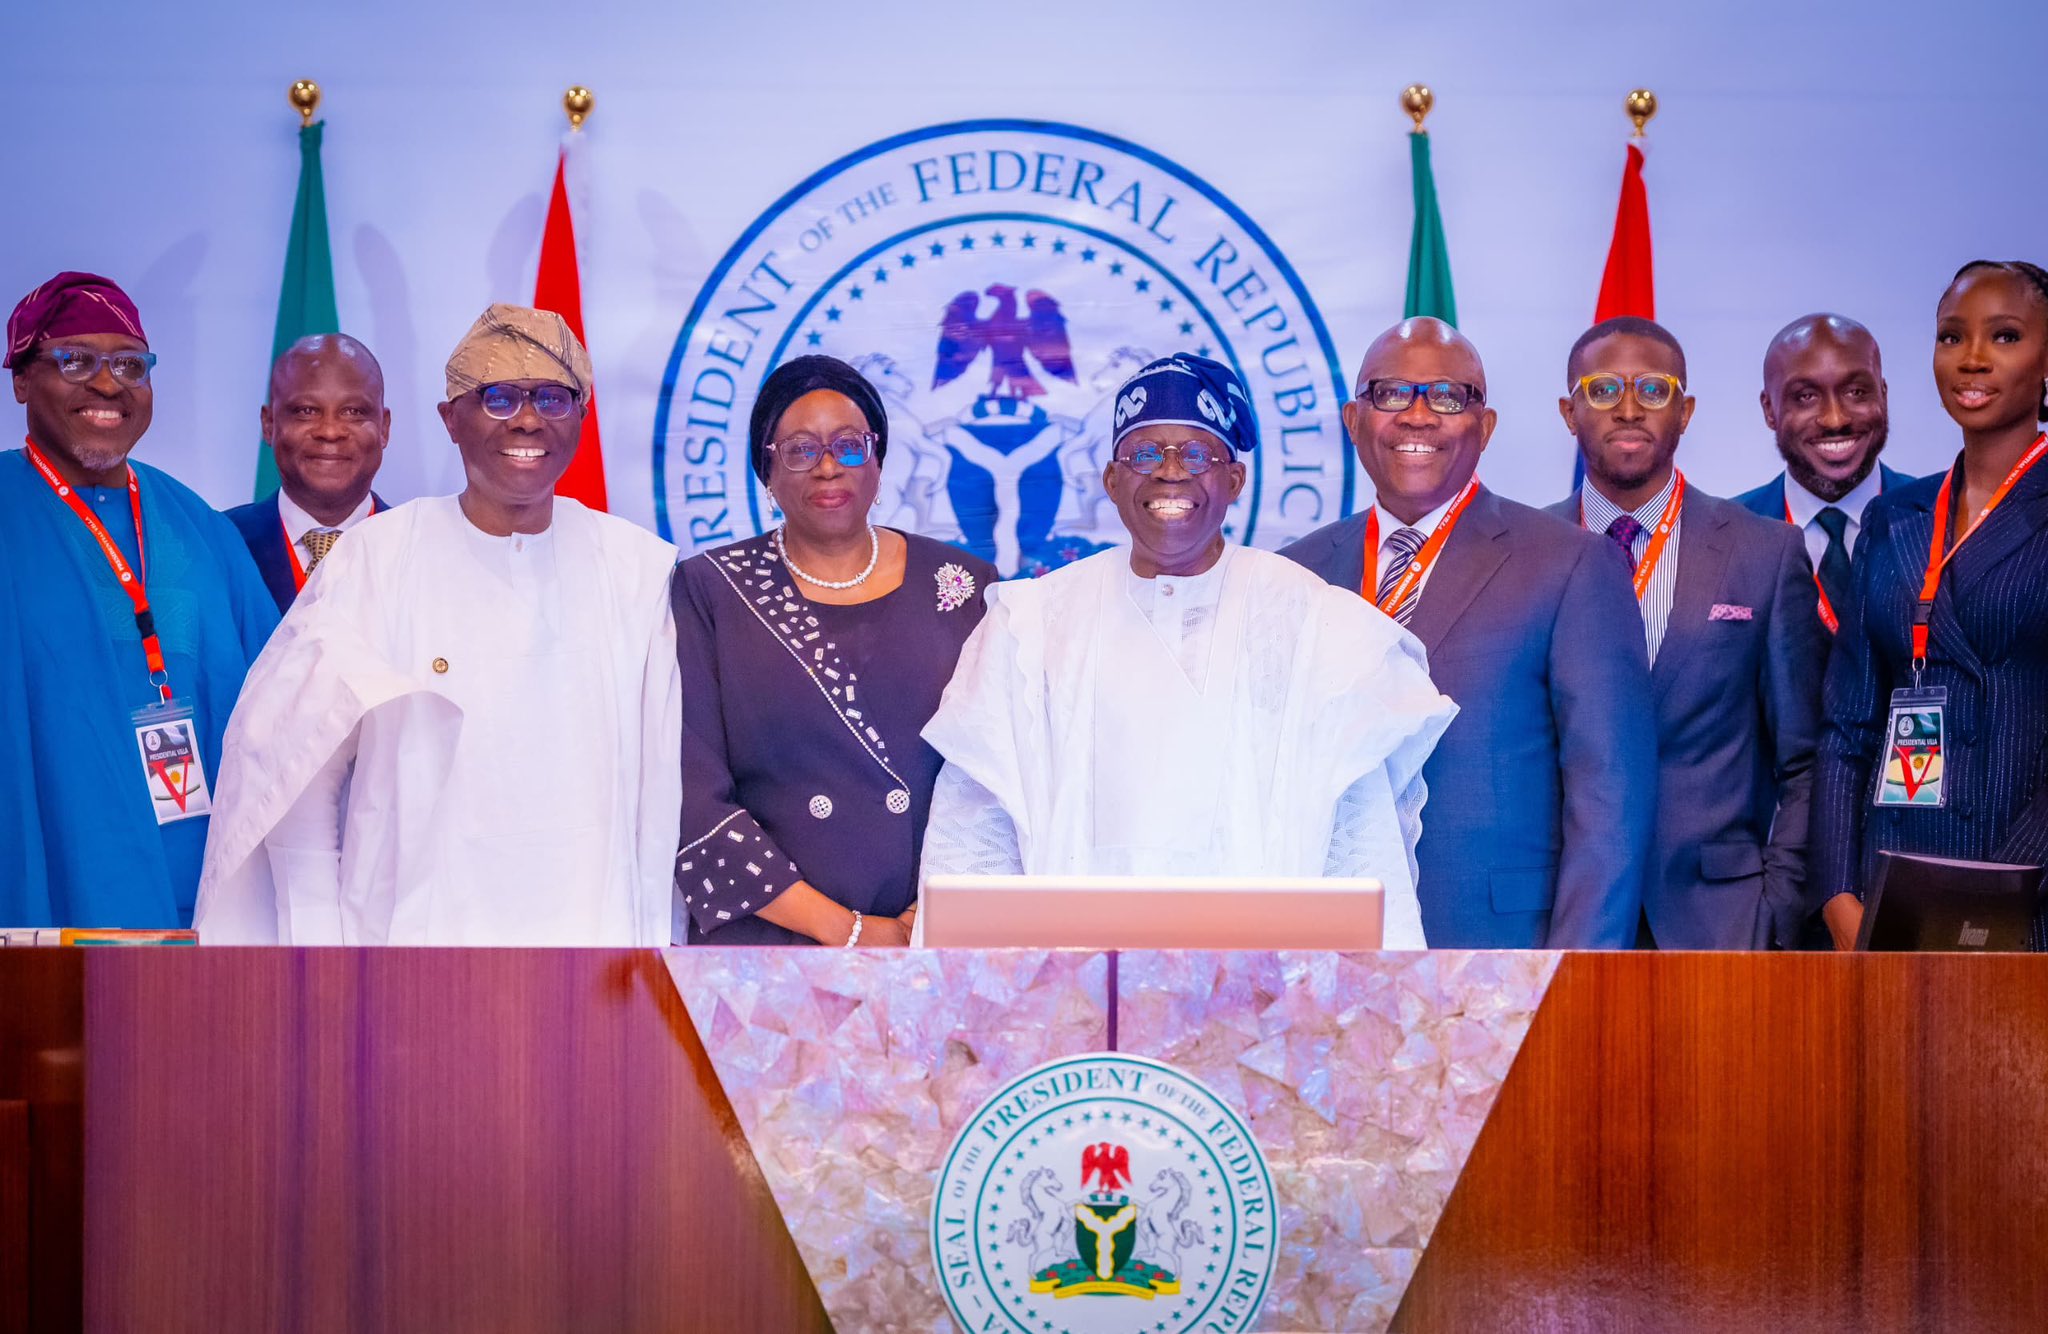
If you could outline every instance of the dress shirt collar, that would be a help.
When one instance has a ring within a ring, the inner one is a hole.
[[[1827,501],[1815,495],[1794,479],[1789,472],[1785,475],[1785,493],[1792,522],[1803,529],[1811,526],[1823,508],[1832,505],[1842,509],[1848,518],[1852,535],[1859,526],[1866,507],[1882,493],[1882,469],[1874,465],[1870,473],[1839,501]]]
[[[1457,499],[1456,492],[1450,498],[1412,524],[1406,523],[1387,511],[1375,501],[1374,507],[1382,550],[1395,531],[1403,527],[1414,528],[1420,532],[1425,542],[1431,537]]]
[[[1652,531],[1661,520],[1677,481],[1678,471],[1675,467],[1666,483],[1655,496],[1631,512],[1623,509],[1599,490],[1589,476],[1582,487],[1580,495],[1584,527],[1590,531],[1604,533],[1618,516],[1628,511],[1646,531]]]
[[[366,495],[353,512],[338,525],[327,525],[311,515],[291,499],[281,486],[277,493],[278,505],[284,529],[293,545],[301,545],[307,533],[333,527],[346,531],[370,515],[373,502],[371,496]]]

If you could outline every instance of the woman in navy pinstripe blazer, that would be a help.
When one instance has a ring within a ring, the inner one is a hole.
[[[1881,850],[2020,864],[2048,860],[2048,458],[2040,423],[2048,420],[2048,270],[2023,262],[1975,261],[1959,271],[1939,303],[1933,365],[1942,404],[1962,429],[1963,449],[1950,472],[1887,493],[1871,506],[1856,556],[1855,593],[1842,620],[1826,676],[1809,884],[1839,949],[1852,947],[1862,914],[1861,898]],[[1943,759],[1947,801],[1940,809],[1872,806],[1892,690],[1912,686],[1913,628],[1942,501],[1948,502],[1944,566],[1928,615],[1924,685],[1948,690]],[[2048,949],[2048,913],[2035,922],[2033,948]]]

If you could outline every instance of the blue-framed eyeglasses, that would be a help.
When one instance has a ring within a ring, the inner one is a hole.
[[[48,349],[44,354],[55,366],[60,377],[68,383],[85,384],[96,378],[102,368],[108,369],[117,383],[130,388],[147,387],[151,372],[158,359],[153,352],[125,350],[114,352],[100,352],[91,349],[59,346]]]
[[[770,443],[767,448],[786,471],[803,472],[813,470],[823,458],[829,455],[843,468],[857,468],[867,463],[878,440],[876,432],[838,432],[825,441],[809,435],[798,435]]]

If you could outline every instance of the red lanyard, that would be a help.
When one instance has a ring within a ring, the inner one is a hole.
[[[1818,597],[1818,612],[1825,626],[1832,635],[1839,631],[1839,618],[1833,607],[1825,588],[1821,583],[1817,569],[1813,575]],[[1786,522],[1797,526],[1797,522],[1792,513],[1788,498],[1785,503]]]
[[[156,687],[165,703],[173,699],[164,657],[146,592],[146,547],[138,476],[130,465],[126,470],[130,505],[136,530],[139,561],[143,571],[133,570],[102,523],[73,488],[60,477],[31,438],[26,442],[28,459],[59,498],[67,504],[97,542],[122,589],[134,606],[135,621],[140,634],[152,685]]]
[[[1642,559],[1637,563],[1633,581],[1634,592],[1639,602],[1648,586],[1678,521],[1686,486],[1682,473],[1676,472],[1673,493],[1654,530],[1649,544]],[[1580,505],[1581,527],[1585,526],[1583,494]]]
[[[1949,520],[1954,466],[1946,473],[1937,495],[1928,566],[1915,610],[1911,634],[1915,677],[1924,669],[1929,643],[1929,620],[1943,569],[1968,538],[1978,531],[2019,480],[2048,449],[2048,433],[2040,436],[2012,468],[1970,527],[1958,537],[1954,545],[1944,550]]]
[[[1411,562],[1403,576],[1393,587],[1386,598],[1375,603],[1382,612],[1392,616],[1414,589],[1419,586],[1436,561],[1458,519],[1475,494],[1479,484],[1475,475],[1454,499],[1433,533]],[[1380,543],[1377,505],[1369,513],[1365,539],[1362,595],[1371,600],[1374,596]]]

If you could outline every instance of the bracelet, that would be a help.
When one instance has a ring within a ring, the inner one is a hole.
[[[861,936],[864,923],[864,916],[858,911],[853,912],[853,924],[851,932],[843,947],[850,948],[856,946]]]

